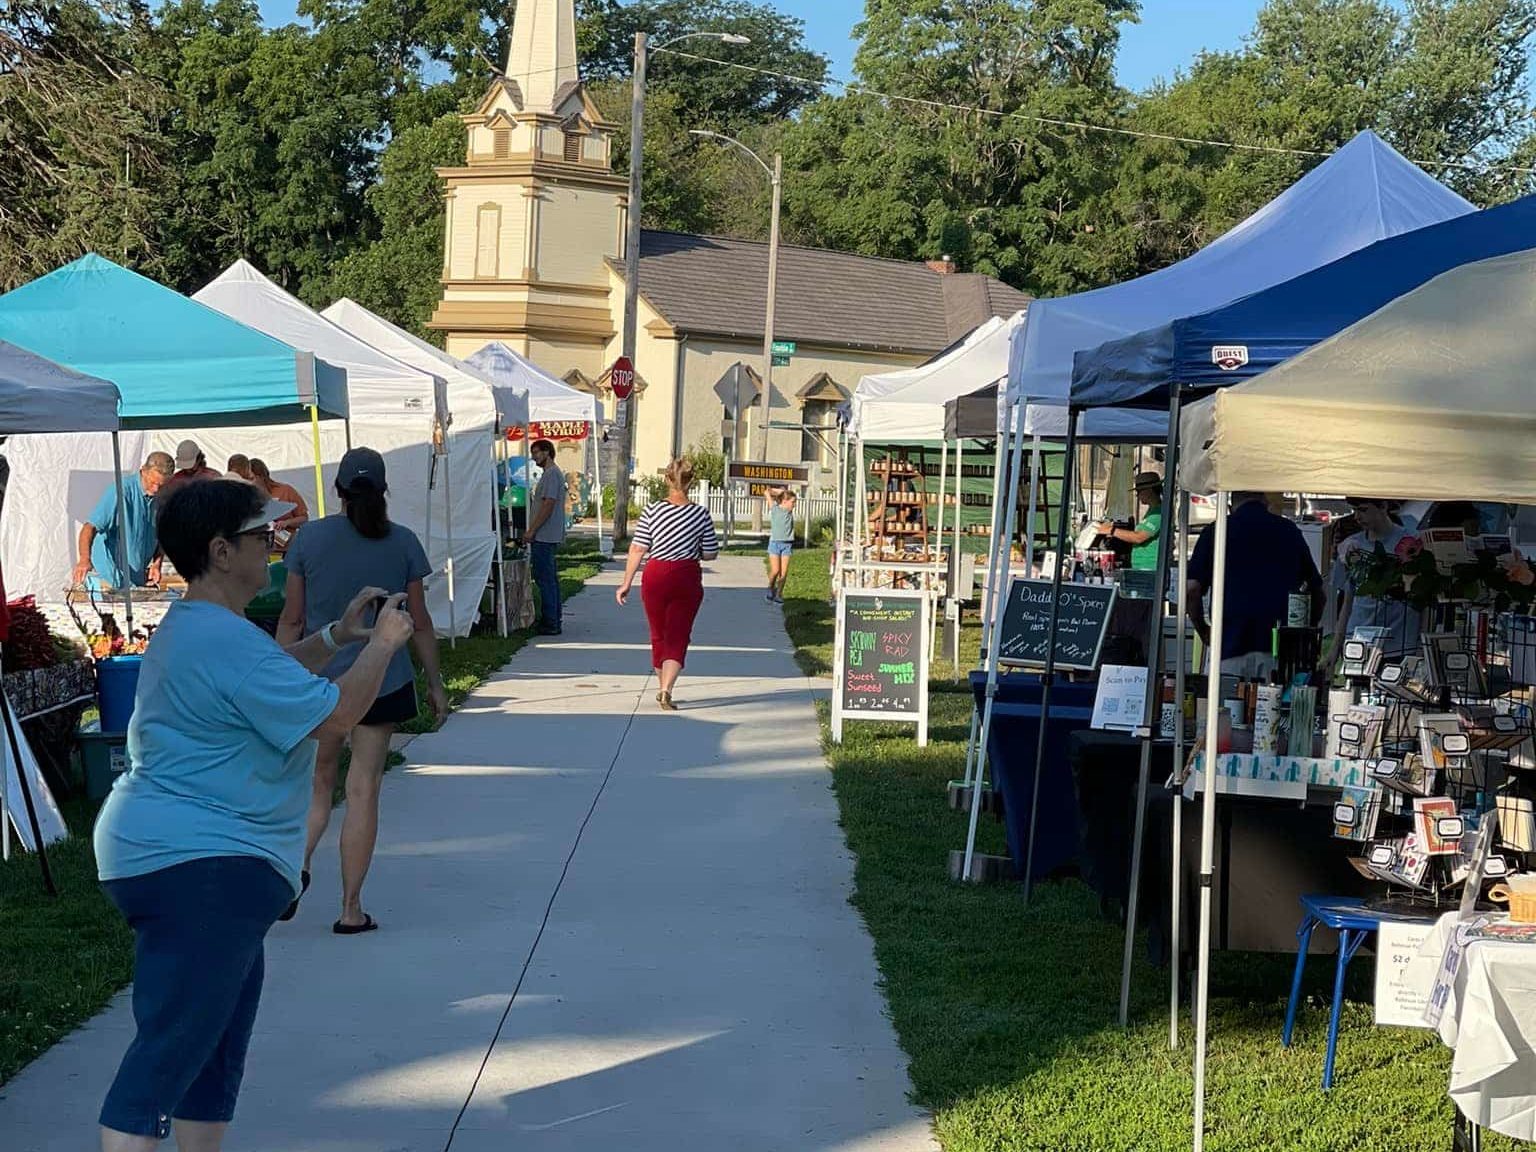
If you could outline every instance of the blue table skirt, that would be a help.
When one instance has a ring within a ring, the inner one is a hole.
[[[1053,685],[1040,788],[1032,876],[1037,881],[1078,862],[1080,818],[1069,759],[1069,737],[1074,731],[1089,728],[1096,685],[1058,681]],[[1003,795],[1009,851],[1016,869],[1022,877],[1029,831],[1034,769],[1040,721],[1042,685],[1037,675],[1016,672],[998,679],[987,751],[994,785]],[[971,672],[971,687],[979,708],[985,705],[986,673]]]

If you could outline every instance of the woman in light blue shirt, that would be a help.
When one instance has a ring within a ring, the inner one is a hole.
[[[317,736],[349,730],[373,702],[391,658],[408,640],[414,627],[398,596],[386,599],[371,630],[362,623],[383,594],[368,588],[349,605],[342,619],[286,650],[243,616],[247,604],[267,586],[273,522],[293,509],[243,482],[217,480],[179,487],[158,517],[160,544],[188,585],[186,599],[172,605],[146,650],[127,742],[128,768],[106,800],[93,834],[100,880],[135,933],[134,1014],[137,1030],[101,1108],[103,1152],[149,1152],[175,1128],[179,1147],[218,1150],[235,1105],[262,984],[264,936],[297,892]],[[334,683],[314,673],[349,642],[364,645],[354,665]]]

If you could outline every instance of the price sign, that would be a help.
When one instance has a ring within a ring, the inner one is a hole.
[[[871,591],[840,589],[838,598],[834,644],[835,667],[832,715],[833,739],[840,742],[844,720],[905,720],[917,723],[919,746],[927,744],[929,621],[929,600],[927,592],[904,590]]]
[[[1424,1018],[1429,1003],[1430,987],[1422,981],[1423,967],[1415,964],[1416,955],[1435,926],[1429,922],[1400,922],[1382,920],[1376,945],[1375,1024],[1424,1028],[1428,1026]]]
[[[633,389],[635,380],[634,365],[628,357],[620,356],[614,363],[610,372],[610,384],[615,396],[620,400],[628,399]]]

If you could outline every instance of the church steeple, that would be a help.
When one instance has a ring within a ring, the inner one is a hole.
[[[552,113],[563,88],[579,80],[575,33],[574,0],[517,0],[505,74],[516,86],[525,112]]]

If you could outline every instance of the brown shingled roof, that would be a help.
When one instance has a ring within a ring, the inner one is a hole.
[[[977,274],[937,272],[926,265],[826,250],[780,245],[774,337],[804,343],[931,354],[945,348],[990,317],[1011,315],[1026,305],[1030,297],[990,277]],[[762,339],[768,246],[762,242],[645,230],[641,238],[640,294],[679,332]],[[622,277],[623,261],[611,262]]]

